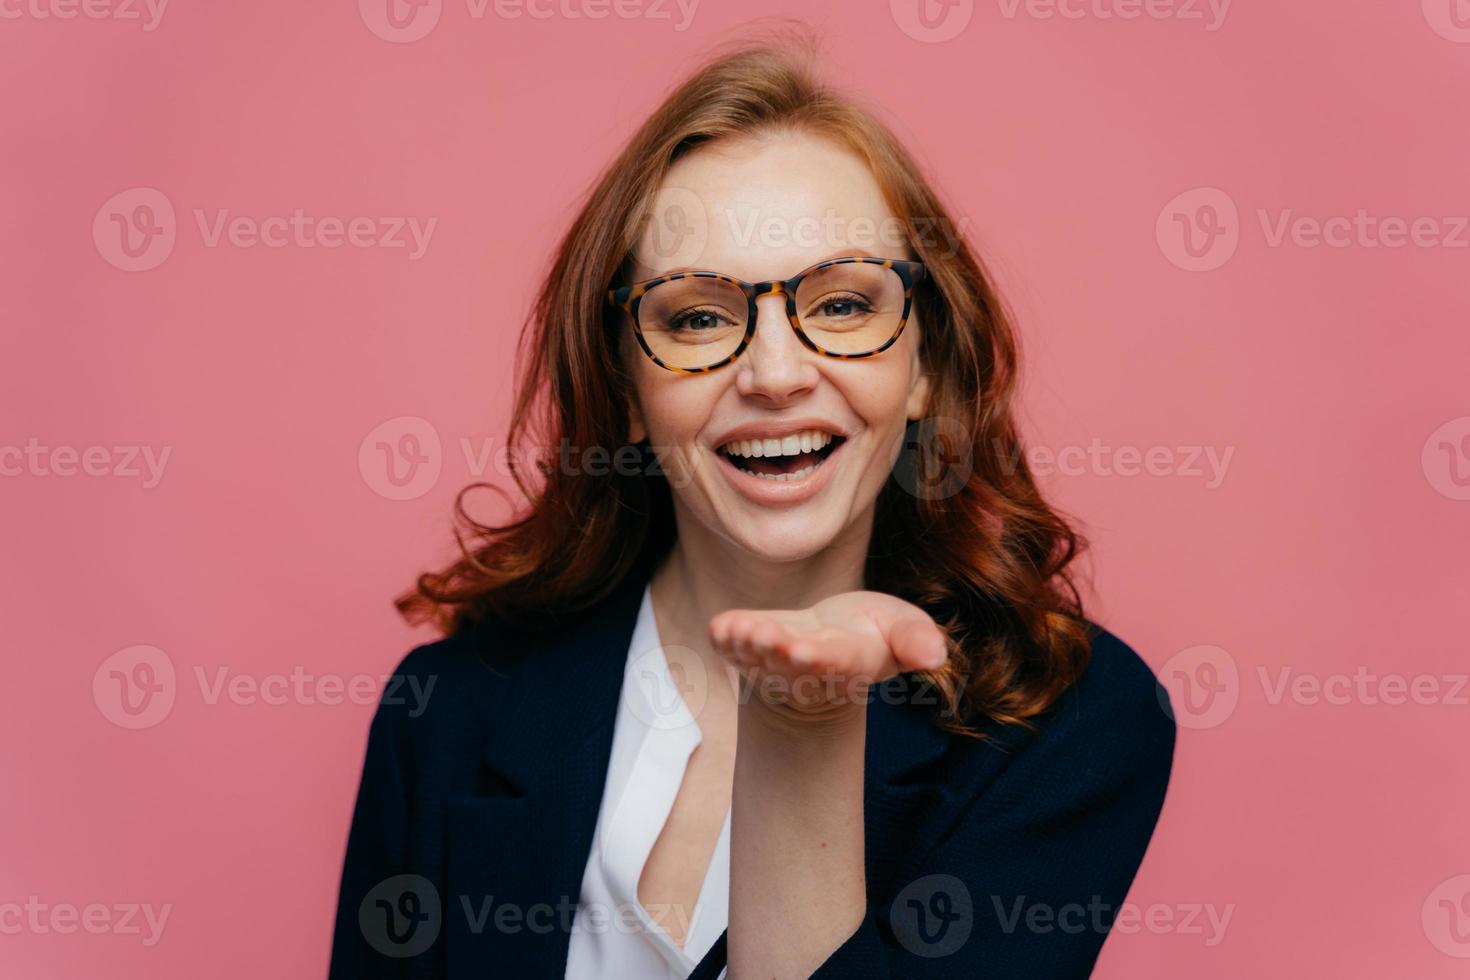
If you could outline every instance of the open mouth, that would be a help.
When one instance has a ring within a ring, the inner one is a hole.
[[[776,481],[799,481],[812,473],[845,441],[844,437],[818,430],[808,430],[777,439],[734,440],[718,448],[718,452],[737,468],[764,479]]]

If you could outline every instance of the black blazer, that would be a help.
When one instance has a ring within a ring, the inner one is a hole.
[[[331,978],[446,977],[564,977],[572,922],[603,793],[626,656],[647,576],[642,570],[628,577],[590,611],[538,633],[494,621],[409,652],[386,688],[370,728],[364,769],[346,848],[330,965]],[[1039,733],[996,727],[989,743],[952,735],[932,726],[928,708],[877,689],[868,709],[865,797],[868,916],[816,972],[819,977],[1067,978],[1087,977],[1151,838],[1170,774],[1175,734],[1163,691],[1137,654],[1111,634],[1098,629],[1085,675],[1042,719]],[[695,980],[713,980],[726,960],[723,934],[693,973]],[[432,682],[427,699],[409,696]]]

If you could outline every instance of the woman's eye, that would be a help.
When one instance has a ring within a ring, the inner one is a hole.
[[[819,317],[843,318],[871,312],[871,308],[867,302],[860,297],[854,296],[840,296],[827,298],[818,304],[814,312]]]
[[[668,319],[668,330],[675,332],[704,332],[719,328],[723,323],[723,319],[718,312],[707,310],[690,310],[673,316]]]
[[[677,320],[675,324],[676,329],[691,329],[696,330],[709,329],[717,325],[719,319],[712,313],[694,313]]]

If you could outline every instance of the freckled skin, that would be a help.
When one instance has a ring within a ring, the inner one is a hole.
[[[635,379],[634,433],[690,465],[690,481],[674,493],[681,535],[711,536],[765,561],[786,562],[807,558],[846,536],[868,534],[872,507],[902,443],[907,420],[921,417],[928,389],[918,357],[922,325],[914,314],[894,347],[874,357],[854,361],[823,357],[806,349],[788,325],[781,296],[759,300],[757,330],[750,347],[734,363],[704,375],[680,375],[657,366],[638,350],[630,327],[623,332],[624,354]],[[653,278],[683,263],[753,281],[784,279],[826,258],[865,252],[891,258],[911,258],[853,222],[867,221],[880,228],[898,225],[865,165],[843,148],[814,136],[790,134],[707,146],[677,161],[663,186],[690,192],[705,204],[707,236],[698,257],[690,264],[683,253],[662,258],[650,235],[635,250],[634,281]],[[812,416],[833,422],[849,433],[837,478],[814,500],[778,510],[750,502],[732,489],[719,471],[713,441],[734,426],[763,418]],[[767,220],[786,232],[784,239],[757,232]],[[828,224],[841,233],[829,238]]]
[[[863,571],[877,497],[900,449],[908,420],[923,417],[929,389],[918,358],[922,326],[914,312],[894,346],[863,360],[829,358],[805,348],[789,325],[782,296],[759,299],[756,334],[736,362],[699,375],[667,371],[645,356],[626,322],[620,348],[634,383],[631,437],[649,439],[670,473],[678,540],[650,581],[655,618],[670,669],[701,684],[695,717],[703,735],[638,883],[639,902],[666,910],[659,921],[681,945],[728,808],[731,818],[729,960],[732,975],[807,975],[862,921],[865,904],[862,796],[865,717],[860,702],[823,693],[854,690],[843,685],[800,696],[736,696],[741,683],[831,676],[878,681],[902,669],[932,669],[945,659],[943,636],[926,613],[895,597],[864,590]],[[902,260],[914,256],[860,228],[900,227],[864,164],[845,149],[819,137],[791,134],[712,143],[677,161],[663,186],[704,204],[707,234],[696,255],[662,256],[651,231],[634,251],[634,283],[689,266],[751,281],[784,280],[823,260],[857,253]],[[822,419],[846,435],[824,488],[805,500],[775,505],[757,503],[736,490],[716,453],[721,436],[737,426],[798,418]],[[802,218],[820,232],[803,237],[789,233]],[[758,231],[769,220],[789,232],[769,239]],[[767,898],[783,894],[779,910]]]

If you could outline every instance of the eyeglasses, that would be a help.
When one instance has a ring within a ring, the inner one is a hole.
[[[754,337],[757,315],[756,300],[767,295],[785,295],[788,321],[802,343],[813,352],[836,358],[859,358],[877,355],[897,341],[909,317],[914,286],[924,278],[926,268],[921,262],[858,256],[827,259],[786,280],[752,283],[714,272],[696,271],[675,273],[608,290],[609,301],[630,315],[640,347],[657,365],[678,373],[706,373],[736,360]]]

